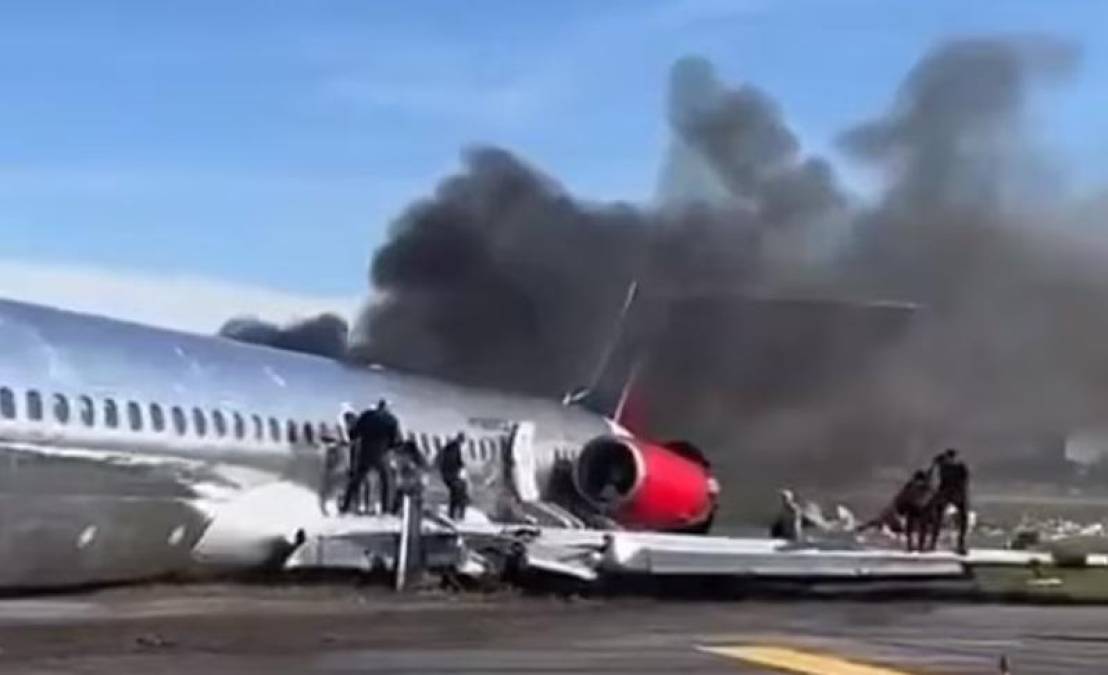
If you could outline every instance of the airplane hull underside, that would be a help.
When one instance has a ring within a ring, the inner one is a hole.
[[[0,444],[0,589],[10,590],[106,583],[162,576],[190,571],[194,566],[191,552],[210,522],[193,487],[176,471],[167,471],[165,467],[116,462],[98,456],[56,456]]]

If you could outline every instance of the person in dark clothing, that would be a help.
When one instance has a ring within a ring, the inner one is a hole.
[[[969,470],[960,458],[957,449],[949,448],[935,458],[929,471],[938,473],[938,486],[927,507],[927,516],[929,533],[928,550],[935,549],[947,507],[951,506],[955,507],[958,529],[957,552],[963,555],[967,553],[966,540],[969,518],[968,512],[969,506],[968,486],[969,482]]]
[[[463,520],[468,504],[468,490],[464,475],[464,464],[462,448],[465,441],[465,434],[459,433],[444,446],[438,455],[438,466],[441,477],[449,492],[449,500],[448,515],[451,520]]]
[[[931,495],[931,480],[927,471],[917,470],[896,495],[893,502],[893,506],[896,514],[903,519],[907,551],[923,551],[928,530],[927,508]]]
[[[860,525],[855,531],[862,532],[871,529],[886,528],[894,534],[905,534],[907,550],[924,550],[930,526],[929,511],[929,501],[931,497],[931,483],[929,471],[917,470],[900,489],[885,509],[876,517]]]
[[[345,513],[354,505],[368,476],[371,471],[376,473],[381,487],[379,495],[382,511],[386,511],[391,502],[391,476],[386,466],[387,452],[399,443],[399,424],[396,418],[388,409],[387,403],[382,398],[374,409],[365,411],[360,414],[349,430],[352,458],[351,469],[340,510]]]

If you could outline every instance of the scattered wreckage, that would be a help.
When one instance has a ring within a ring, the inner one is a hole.
[[[648,579],[725,577],[745,579],[892,580],[956,579],[966,575],[965,564],[952,554],[913,555],[901,552],[842,547],[830,548],[781,540],[509,525],[473,520],[453,524],[437,518],[423,519],[414,538],[411,524],[402,517],[385,515],[335,519],[313,533],[302,532],[294,538],[299,542],[282,563],[285,570],[340,569],[370,571],[386,569],[394,573],[400,587],[420,568],[428,572],[470,579],[573,581],[582,587],[600,587],[610,582]]]
[[[507,584],[540,589],[570,589],[580,592],[677,587],[694,583],[723,597],[737,588],[749,590],[771,589],[786,583],[794,587],[830,586],[911,591],[939,582],[949,589],[970,589],[976,568],[1017,567],[1036,569],[1057,564],[1049,552],[1002,549],[973,549],[964,557],[951,552],[915,553],[866,547],[847,541],[790,541],[778,539],[669,534],[611,530],[553,528],[491,522],[477,517],[457,524],[430,513],[426,517],[382,515],[344,517],[321,521],[315,530],[297,532],[281,566],[284,571],[336,571],[389,572],[400,590],[427,573],[453,585],[485,588]],[[1087,556],[1081,565],[1108,568],[1108,556]]]

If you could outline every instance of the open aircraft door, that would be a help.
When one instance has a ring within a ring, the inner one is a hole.
[[[535,424],[530,421],[523,421],[516,424],[511,432],[510,443],[510,477],[520,500],[524,502],[537,502],[541,498],[536,476],[537,470],[537,463],[534,450]]]

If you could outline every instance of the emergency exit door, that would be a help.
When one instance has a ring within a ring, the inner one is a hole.
[[[536,502],[540,500],[540,493],[536,479],[537,465],[534,450],[535,424],[530,421],[523,421],[516,424],[512,433],[510,446],[511,460],[511,468],[510,477],[514,485],[516,493],[522,502]]]

